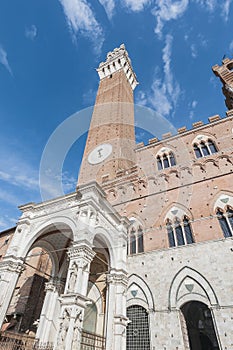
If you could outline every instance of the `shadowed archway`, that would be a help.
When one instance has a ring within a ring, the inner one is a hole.
[[[185,319],[188,335],[190,350],[219,350],[218,342],[210,309],[204,303],[197,301],[191,301],[186,303],[181,307],[181,311]]]

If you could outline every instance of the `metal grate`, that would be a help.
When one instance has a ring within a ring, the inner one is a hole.
[[[83,331],[82,334],[81,346],[81,350],[105,350],[105,338],[101,336],[97,335],[93,333]]]
[[[126,349],[129,350],[149,350],[150,348],[149,325],[148,319],[148,315],[146,311],[143,307],[136,305],[127,308],[127,316],[131,322],[128,324],[127,329],[127,344]]]

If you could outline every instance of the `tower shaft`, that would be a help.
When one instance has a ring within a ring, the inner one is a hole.
[[[134,100],[133,91],[137,84],[136,76],[133,71],[129,57],[123,44],[121,47],[116,49],[112,52],[108,53],[106,62],[100,64],[97,70],[100,78],[100,82],[98,90],[89,131],[79,176],[78,183],[79,184],[94,180],[101,184],[103,179],[107,177],[110,180],[114,179],[118,171],[126,170],[135,165],[135,155],[134,151],[135,145],[134,118]]]

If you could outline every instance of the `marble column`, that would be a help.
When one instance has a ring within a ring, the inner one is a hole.
[[[38,339],[40,343],[54,342],[54,338],[56,334],[57,328],[57,321],[59,316],[60,306],[59,297],[64,289],[64,283],[61,279],[57,278],[53,278],[45,284],[45,291],[46,293],[45,297],[37,331],[36,335],[36,339]]]
[[[95,255],[89,243],[84,241],[82,242],[74,242],[72,247],[69,249],[68,254],[70,260],[66,284],[64,293],[60,299],[61,305],[60,324],[54,349],[59,350],[79,350],[81,346],[81,341],[84,313],[86,307],[90,301],[86,298],[88,285],[90,265]]]
[[[16,256],[7,256],[3,258],[3,259],[0,263],[0,329],[1,327],[3,322],[8,308],[10,304],[13,293],[17,283],[19,277],[21,273],[24,269],[23,259],[15,257]]]
[[[114,270],[107,276],[108,288],[107,313],[106,336],[106,349],[117,350],[126,350],[126,328],[128,323],[128,319],[126,316],[126,295],[127,285],[128,281],[126,272],[123,270]]]

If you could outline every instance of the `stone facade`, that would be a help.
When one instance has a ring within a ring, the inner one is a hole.
[[[233,348],[233,306],[232,302],[233,288],[232,260],[233,248],[233,190],[232,179],[233,165],[232,146],[233,110],[229,110],[223,119],[216,115],[209,118],[209,124],[205,125],[200,121],[193,124],[192,131],[182,126],[174,137],[168,132],[160,141],[156,138],[149,140],[148,144],[135,145],[133,91],[138,83],[127,52],[123,46],[108,54],[105,62],[98,67],[100,83],[77,186],[77,192],[39,204],[32,203],[21,206],[22,216],[5,244],[6,233],[1,234],[3,259],[0,264],[1,286],[0,322],[4,323],[5,315],[18,310],[14,289],[23,285],[28,254],[39,250],[44,253],[32,265],[36,270],[47,261],[40,276],[44,297],[37,326],[36,337],[40,343],[53,343],[54,349],[84,349],[86,336],[98,350],[97,343],[108,350],[202,350],[229,350]],[[29,270],[27,277],[33,277],[31,286],[36,285],[33,270]],[[22,321],[27,322],[27,308]],[[28,298],[33,288],[29,287]],[[19,326],[16,331],[25,331]]]

